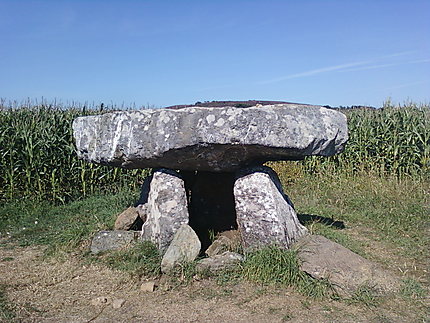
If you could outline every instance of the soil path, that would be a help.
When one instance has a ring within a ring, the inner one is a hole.
[[[185,287],[179,287],[168,290],[161,288],[149,293],[140,292],[138,283],[121,273],[101,266],[86,265],[72,257],[60,262],[43,258],[42,248],[22,248],[0,243],[0,284],[15,315],[15,322],[272,322],[407,322],[414,322],[413,312],[410,316],[401,309],[368,308],[362,305],[353,305],[337,301],[316,301],[304,297],[289,289],[270,288],[241,283],[236,285],[230,284],[221,286],[212,280],[196,281]],[[111,304],[94,306],[91,301],[98,297],[105,297],[112,301],[116,299],[126,300],[121,308],[115,310]]]

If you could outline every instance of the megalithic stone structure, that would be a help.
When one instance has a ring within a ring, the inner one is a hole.
[[[147,222],[143,225],[142,236],[156,243],[161,250],[165,249],[179,226],[187,222],[197,233],[205,249],[211,234],[221,230],[239,229],[245,248],[251,248],[274,243],[286,248],[308,231],[299,222],[293,207],[288,198],[283,192],[279,181],[273,170],[261,166],[268,160],[299,160],[310,155],[330,156],[342,152],[348,138],[347,122],[345,115],[337,111],[318,106],[285,103],[239,108],[227,102],[225,106],[209,107],[192,106],[175,109],[151,109],[136,111],[123,111],[94,116],[80,117],[73,122],[73,127],[78,156],[86,161],[126,168],[164,168],[147,181],[139,209],[147,214]]]

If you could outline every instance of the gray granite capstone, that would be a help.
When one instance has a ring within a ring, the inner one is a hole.
[[[347,138],[347,124],[345,115],[337,111],[317,106],[293,104],[278,104],[245,108],[225,107],[218,108],[192,107],[180,109],[153,109],[108,113],[103,115],[79,117],[72,123],[79,157],[92,162],[128,168],[161,167],[184,170],[199,170],[217,172],[232,172],[246,166],[271,160],[296,160],[308,155],[330,156],[343,151]]]

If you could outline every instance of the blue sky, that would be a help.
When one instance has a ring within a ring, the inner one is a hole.
[[[430,103],[430,1],[384,1],[380,0],[340,1],[251,1],[186,1],[77,1],[12,1],[0,0],[0,98],[11,100],[39,99],[86,102],[162,106],[217,100],[275,100],[337,106],[356,105],[381,106],[386,99],[401,103],[407,100]]]

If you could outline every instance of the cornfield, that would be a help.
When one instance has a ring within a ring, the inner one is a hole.
[[[403,176],[421,176],[428,177],[430,169],[430,106],[410,103],[403,106],[393,106],[387,102],[382,109],[354,109],[341,111],[348,116],[349,139],[345,151],[340,154],[328,158],[320,157],[310,157],[305,160],[304,164],[306,171],[314,173],[330,171],[340,171],[352,174],[359,172],[370,172],[382,175],[393,175],[399,178]]]
[[[90,109],[83,107],[70,107],[64,110],[61,106],[45,105],[29,105],[16,108],[0,106],[0,200],[22,197],[33,197],[63,202],[72,199],[105,190],[115,191],[127,186],[137,187],[147,174],[147,170],[129,170],[107,167],[81,161],[77,157],[71,125],[73,120],[79,116],[100,113],[100,110]]]
[[[80,106],[63,107],[59,105],[37,104],[28,104],[24,106],[14,107],[0,102],[0,200],[29,197],[63,202],[99,191],[114,191],[125,187],[138,187],[149,170],[128,170],[97,165],[81,161],[77,157],[72,134],[71,123],[78,116],[101,113],[100,109],[90,109]],[[313,157],[305,159],[302,163],[301,169],[312,174],[339,171],[353,174],[357,172],[370,171],[383,175],[410,176],[428,176],[430,167],[430,106],[409,104],[397,108],[387,103],[381,110],[357,109],[341,111],[347,114],[350,138],[344,153],[329,158]]]

